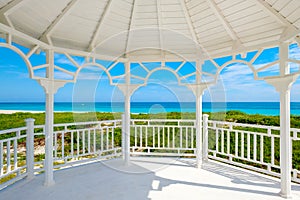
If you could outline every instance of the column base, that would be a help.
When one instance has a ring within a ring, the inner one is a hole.
[[[288,199],[292,199],[292,195],[288,195],[283,193],[280,191],[279,194],[282,198]]]
[[[53,180],[49,181],[44,182],[44,186],[46,187],[49,187],[55,185],[55,181]]]

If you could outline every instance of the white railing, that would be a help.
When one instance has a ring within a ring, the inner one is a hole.
[[[260,172],[279,177],[280,175],[280,153],[279,144],[280,142],[279,127],[233,123],[208,120],[208,115],[204,115],[203,122],[203,159],[213,159]],[[58,168],[80,162],[88,162],[101,159],[114,157],[122,155],[121,143],[122,133],[122,120],[111,120],[105,121],[59,124],[54,125],[53,139],[54,147],[53,151],[54,163],[54,167]],[[131,135],[130,139],[131,155],[168,156],[196,156],[196,120],[162,120],[160,119],[152,120],[131,119],[130,130]],[[34,175],[44,169],[45,140],[44,125],[34,126],[34,119],[28,119],[26,127],[0,131],[0,189],[26,176],[31,179]],[[291,128],[291,139],[293,147],[293,159],[292,180],[296,182],[300,183],[300,149],[295,148],[300,146],[300,129],[295,129]]]
[[[208,144],[208,158],[224,162],[260,172],[279,177],[280,175],[280,128],[269,126],[234,123],[219,121],[214,121],[208,120],[207,129],[203,131],[207,133],[207,138],[205,138]],[[293,159],[292,180],[296,182],[300,183],[300,172],[299,170],[300,164],[297,160],[300,155],[296,155],[296,149],[293,150]],[[291,128],[291,138],[293,147],[300,146],[300,129]]]
[[[26,154],[26,132],[27,128],[25,127],[21,127],[23,128],[18,128],[1,131],[0,132],[0,137],[3,138],[0,142],[0,180],[5,181],[5,179],[10,180],[14,178],[21,178],[25,176],[26,174],[26,162],[25,160],[20,158],[20,157],[22,153]]]
[[[57,168],[74,164],[74,163],[83,162],[100,159],[109,158],[121,155],[121,146],[120,142],[121,134],[121,120],[111,120],[109,121],[88,122],[61,124],[54,124],[53,140],[54,146],[53,152],[54,160],[54,167]],[[35,175],[33,174],[42,171],[44,167],[45,145],[45,138],[44,125],[34,126],[34,120],[28,119],[26,127],[12,129],[0,131],[0,189],[26,176],[31,178]]]
[[[118,128],[118,134],[121,138],[121,120],[111,120],[109,121],[85,122],[78,123],[62,124],[58,124],[54,125],[54,154],[53,152],[54,160],[56,165],[64,165],[77,160],[77,161],[81,158],[91,159],[92,158],[119,156],[121,155],[121,144],[115,144],[115,132]],[[120,142],[120,137],[116,139]]]
[[[163,119],[149,120],[141,120],[135,119],[131,121],[131,154],[136,155],[149,155],[172,156],[196,156],[196,125],[195,120],[167,120]]]

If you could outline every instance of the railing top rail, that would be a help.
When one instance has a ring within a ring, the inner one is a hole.
[[[224,125],[229,125],[234,126],[245,127],[258,128],[265,129],[280,130],[280,127],[276,126],[258,125],[260,124],[246,124],[233,122],[217,121],[212,120],[208,120],[208,124],[209,123]]]
[[[121,122],[121,120],[105,120],[103,121],[98,121],[84,122],[80,122],[68,123],[54,124],[54,127],[70,126],[83,125],[87,125],[94,124],[98,125],[98,124],[102,125],[100,124],[110,123],[108,124]]]
[[[24,131],[28,128],[26,127],[18,127],[20,128],[15,128],[4,130],[0,130],[0,135],[11,133],[15,132]]]

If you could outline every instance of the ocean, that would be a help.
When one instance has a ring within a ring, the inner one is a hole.
[[[277,115],[279,115],[279,102],[225,102],[227,103],[219,102],[203,102],[203,112],[216,112],[225,111],[236,110],[250,114]],[[195,112],[195,102],[185,102],[181,103],[177,102],[131,102],[131,113],[150,113],[173,112]],[[53,109],[57,112],[96,112],[124,112],[124,103],[120,102],[112,102],[114,103],[107,102],[85,103],[57,102],[56,102]],[[11,110],[34,111],[45,111],[45,103],[34,103],[0,103],[0,110]],[[291,102],[291,115],[300,115],[300,102]]]

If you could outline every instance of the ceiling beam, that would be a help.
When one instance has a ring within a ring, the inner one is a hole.
[[[40,36],[39,40],[40,40],[49,44],[52,45],[51,35],[56,28],[61,24],[62,24],[66,16],[70,14],[71,11],[74,6],[78,1],[79,0],[71,0],[69,4],[67,4],[67,5],[62,11],[56,18],[47,28],[45,32]]]
[[[281,36],[280,39],[282,41],[287,41],[293,39],[298,33],[299,35],[300,30],[298,29],[292,24],[283,16],[277,11],[269,4],[266,1],[262,0],[256,0],[257,5],[259,5],[263,11],[267,12],[269,16],[270,16],[277,21],[277,22],[285,27],[286,27],[283,31]]]
[[[193,23],[191,19],[191,15],[189,13],[185,0],[179,0],[181,4],[181,6],[183,10],[185,18],[189,28],[189,30],[192,36],[192,38],[194,42],[195,44],[196,42],[196,49],[202,50],[205,55],[202,57],[209,57],[209,54],[205,48],[200,44],[199,39],[197,36]],[[199,54],[201,53],[200,51]]]
[[[269,16],[273,17],[276,21],[284,26],[291,26],[292,24],[277,11],[269,4],[264,0],[256,0],[257,5],[259,5],[263,11],[267,12],[269,15]]]
[[[234,42],[234,45],[238,44],[239,45],[243,44],[235,32],[232,27],[226,19],[224,15],[223,15],[221,10],[215,2],[214,0],[206,0],[206,1],[209,5],[209,6],[214,13],[216,17],[217,17],[225,29],[228,34]]]
[[[159,42],[161,55],[162,61],[166,62],[163,60],[165,60],[165,56],[163,42],[162,28],[162,18],[161,9],[160,0],[156,0],[157,14],[158,31],[159,33]],[[165,63],[162,64],[165,65]]]
[[[136,4],[136,0],[133,0],[132,6],[130,19],[128,29],[127,40],[126,38],[125,52],[124,52],[126,55],[123,56],[127,57],[129,55],[126,54],[129,54],[128,51],[129,51],[130,39],[130,32],[132,29],[133,25],[134,13]]]
[[[97,24],[96,29],[91,39],[88,49],[88,51],[93,51],[96,46],[97,39],[99,36],[101,28],[105,19],[111,8],[112,2],[114,0],[108,0],[108,1],[105,7],[100,19]]]
[[[14,27],[8,16],[15,11],[21,7],[27,0],[14,0],[3,6],[0,10],[0,23],[4,24],[13,28],[15,28]]]

